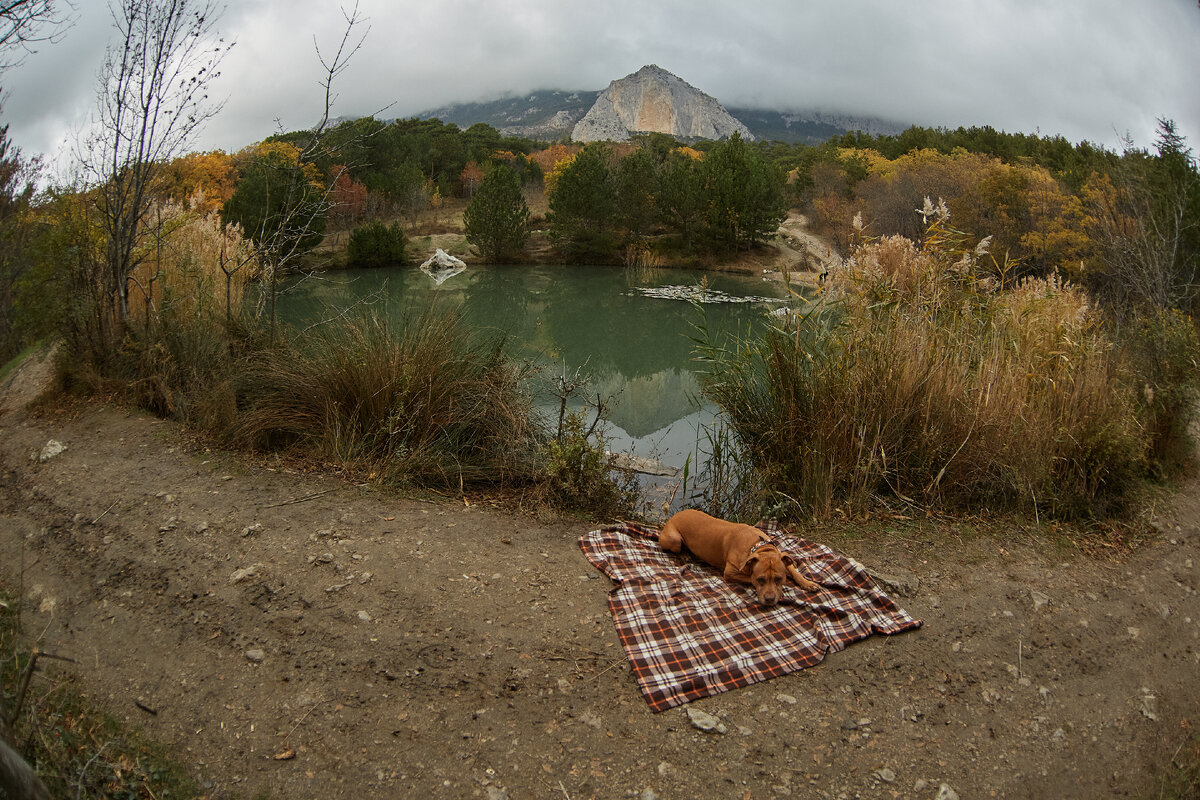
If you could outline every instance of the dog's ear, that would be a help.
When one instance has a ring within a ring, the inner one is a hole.
[[[759,554],[754,554],[747,559],[740,567],[731,573],[727,573],[727,576],[734,577],[738,577],[748,582],[753,575],[754,569],[760,558]]]

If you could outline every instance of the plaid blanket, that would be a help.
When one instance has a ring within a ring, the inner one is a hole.
[[[579,543],[588,560],[618,584],[609,595],[609,606],[638,684],[652,710],[657,712],[694,700],[779,676],[819,663],[828,651],[837,651],[874,633],[895,634],[921,626],[879,589],[859,563],[835,553],[827,547],[782,534],[771,524],[758,524],[783,551],[795,558],[803,573],[824,586],[820,592],[804,592],[789,583],[779,604],[770,608],[759,605],[750,586],[726,583],[716,569],[696,560],[685,561],[657,546],[657,530],[630,523],[592,531],[582,536]]]

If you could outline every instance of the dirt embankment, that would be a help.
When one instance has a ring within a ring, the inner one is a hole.
[[[1008,541],[980,538],[947,522],[936,529],[898,520],[886,541],[842,539],[833,543],[871,568],[909,576],[913,594],[898,599],[925,627],[893,638],[872,637],[810,669],[690,705],[724,719],[727,734],[694,729],[684,708],[652,715],[630,678],[605,605],[609,584],[585,562],[576,542],[586,523],[540,523],[461,498],[421,503],[321,475],[304,475],[186,446],[174,425],[119,408],[92,405],[37,415],[21,408],[39,383],[32,363],[7,382],[0,418],[0,581],[25,597],[27,631],[44,631],[46,648],[71,656],[94,700],[168,744],[203,777],[212,797],[369,798],[598,798],[1109,797],[1145,790],[1199,721],[1200,611],[1195,563],[1200,554],[1200,492],[1191,484],[1157,519],[1162,538],[1127,557],[1091,558],[1014,529]],[[66,446],[57,456],[33,460],[50,439]]]

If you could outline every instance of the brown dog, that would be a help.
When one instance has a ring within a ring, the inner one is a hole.
[[[763,532],[752,526],[719,519],[698,510],[688,509],[674,514],[663,527],[659,535],[659,544],[669,552],[680,553],[684,545],[698,558],[723,571],[724,580],[748,584],[753,587],[760,603],[769,606],[777,604],[782,595],[782,586],[788,576],[803,590],[814,591],[822,587],[801,574],[790,557],[780,552]]]

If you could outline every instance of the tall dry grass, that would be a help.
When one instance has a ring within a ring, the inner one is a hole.
[[[940,219],[930,226],[923,247],[897,236],[860,246],[846,266],[830,275],[828,296],[806,314],[773,326],[761,339],[703,351],[713,365],[703,382],[706,393],[721,406],[770,495],[790,498],[803,512],[822,514],[844,504],[857,511],[887,497],[927,507],[1020,507],[1067,517],[1106,514],[1121,506],[1144,469],[1147,445],[1136,399],[1122,358],[1106,335],[1100,316],[1082,291],[1055,278],[1028,281],[1003,289],[984,266],[985,253],[962,249],[961,238]]]
[[[130,297],[140,297],[141,301],[130,304],[135,323],[147,328],[157,315],[174,308],[176,312],[199,316],[234,318],[239,316],[246,288],[258,276],[259,264],[253,244],[243,236],[240,225],[222,223],[219,212],[203,210],[202,194],[186,205],[171,201],[158,204],[152,208],[147,223],[138,265],[132,274],[133,286]]]
[[[265,447],[299,446],[320,459],[349,467],[366,468],[395,482],[460,488],[464,483],[519,481],[532,475],[539,438],[520,368],[504,356],[501,344],[478,338],[452,314],[429,309],[398,323],[372,314],[321,327],[296,343],[257,354],[245,366],[238,378],[239,415],[229,434],[231,441]]]

